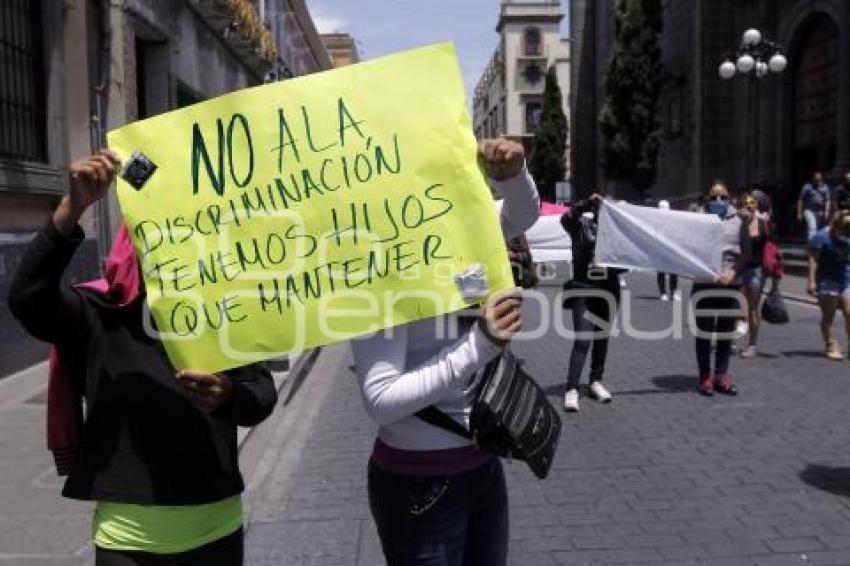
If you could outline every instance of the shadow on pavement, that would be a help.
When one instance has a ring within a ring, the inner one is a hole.
[[[850,467],[836,467],[810,464],[798,475],[803,482],[816,489],[837,495],[846,496],[850,496]]]
[[[544,393],[548,396],[563,396],[566,392],[566,382],[561,382],[561,383],[553,385],[547,387],[543,387]]]
[[[786,357],[824,358],[825,358],[825,354],[821,351],[803,350],[792,350],[790,351],[783,351],[782,355]]]
[[[611,392],[618,396],[623,395],[641,395],[658,394],[681,393],[696,393],[697,380],[694,375],[666,375],[650,378],[656,388],[651,389],[639,389],[627,390],[613,389]],[[564,394],[566,390],[566,384],[560,384],[543,388],[547,396],[560,396]],[[587,385],[581,385],[582,392],[587,389]]]
[[[677,374],[671,375],[658,376],[651,378],[651,381],[660,389],[670,392],[679,392],[694,391],[697,385],[697,379],[695,375],[688,375]]]
[[[681,393],[696,393],[697,380],[694,375],[686,375],[676,374],[670,375],[657,376],[650,379],[657,388],[651,389],[619,390],[615,391],[617,395],[641,395],[658,394]]]

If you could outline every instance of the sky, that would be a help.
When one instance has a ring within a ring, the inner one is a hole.
[[[320,33],[348,32],[356,39],[362,59],[370,59],[404,50],[449,40],[455,42],[468,93],[470,95],[498,43],[499,37],[495,30],[498,19],[500,0],[307,0],[307,5]],[[569,0],[561,0],[566,16],[562,24],[562,36],[569,36],[568,11]]]

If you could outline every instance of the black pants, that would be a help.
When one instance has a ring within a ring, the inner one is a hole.
[[[659,273],[657,275],[658,288],[661,295],[672,295],[676,291],[678,284],[678,276],[675,274]],[[668,277],[669,279],[669,291],[668,288]]]
[[[95,566],[241,566],[243,562],[244,533],[241,528],[232,534],[198,548],[182,553],[166,555],[132,551],[120,551],[96,548],[95,557]]]
[[[737,318],[736,312],[741,310],[740,294],[730,288],[713,285],[695,284],[691,292],[695,295],[705,291],[720,292],[724,295],[696,297],[693,303],[696,325],[698,332],[696,339],[696,354],[700,377],[711,375],[721,376],[728,373],[732,341],[732,334],[735,329]],[[711,357],[712,341],[715,345],[714,373],[712,372]]]
[[[376,463],[370,462],[368,476],[368,489],[370,506],[388,566],[504,566],[507,561],[509,530],[508,503],[505,479],[501,463],[498,458],[493,458],[488,464],[466,472],[444,476],[413,476],[396,474],[382,470]]]
[[[573,329],[576,334],[570,359],[567,380],[567,390],[577,388],[584,368],[588,352],[592,348],[591,357],[590,382],[603,379],[611,327],[620,300],[619,287],[595,290],[605,296],[577,297],[572,304],[573,317]],[[601,325],[596,324],[585,315],[589,314],[601,320]],[[591,333],[596,334],[592,338],[585,335]]]

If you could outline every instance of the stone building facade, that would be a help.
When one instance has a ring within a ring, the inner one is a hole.
[[[816,167],[834,179],[850,167],[850,3],[840,0],[664,0],[664,30],[661,40],[664,75],[659,107],[662,130],[662,145],[658,165],[658,178],[652,197],[685,200],[703,192],[712,179],[721,178],[737,189],[757,184],[772,193],[781,221],[786,222],[801,183]],[[597,125],[614,38],[614,0],[573,0],[571,16],[573,48],[573,179],[580,191],[607,184],[600,162],[602,136]],[[719,77],[718,67],[739,45],[743,31],[754,26],[766,36],[780,45],[789,62],[785,72],[758,80],[740,75],[726,82]]]
[[[28,337],[9,312],[6,301],[10,282],[34,233],[47,219],[68,188],[63,173],[66,164],[105,144],[105,132],[129,122],[263,82],[329,69],[331,64],[303,0],[82,0],[5,0],[0,3],[0,377],[45,358],[46,346]],[[87,237],[67,274],[70,282],[95,278],[121,216],[113,195],[92,210],[82,221]]]
[[[542,110],[542,98],[547,70],[554,65],[562,94],[565,114],[569,117],[570,81],[570,42],[561,36],[561,23],[565,15],[559,0],[535,1],[501,1],[498,25],[499,43],[475,89],[473,100],[473,126],[477,138],[505,136],[520,140],[530,149],[534,131],[539,121]]]
[[[335,68],[357,63],[360,59],[355,39],[349,33],[328,33],[321,36],[327,51],[332,61]]]

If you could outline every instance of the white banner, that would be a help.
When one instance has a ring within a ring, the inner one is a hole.
[[[601,209],[595,254],[595,265],[655,271],[675,274],[696,279],[713,281],[719,273],[721,265],[724,230],[720,219],[717,215],[669,210],[605,201]]]

